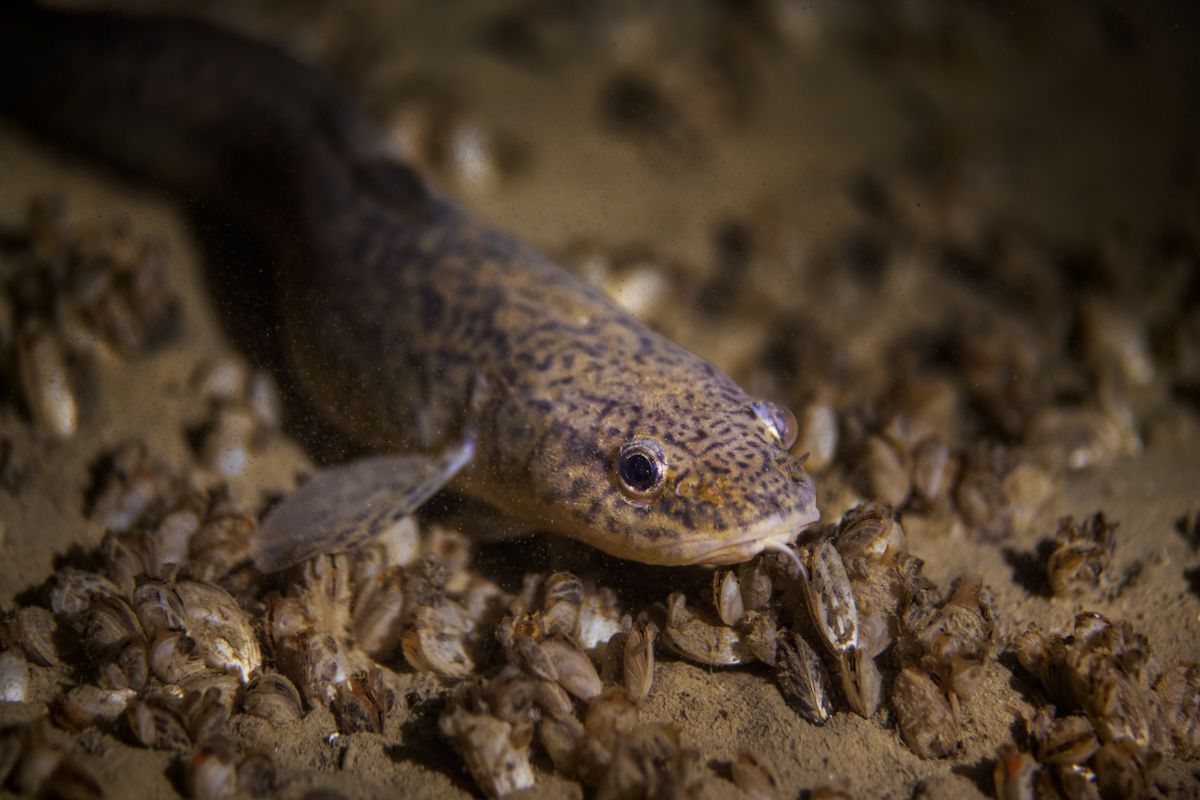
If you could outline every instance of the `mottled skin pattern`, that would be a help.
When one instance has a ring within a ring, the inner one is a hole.
[[[485,228],[427,190],[411,170],[388,159],[367,126],[327,77],[273,50],[200,24],[99,15],[66,15],[17,5],[0,12],[0,111],[39,132],[194,199],[229,208],[266,239],[280,264],[278,286],[291,366],[319,409],[360,441],[384,452],[433,452],[455,442],[469,427],[478,440],[474,462],[456,478],[455,487],[488,501],[524,523],[579,539],[618,556],[658,564],[733,563],[789,540],[816,517],[812,483],[736,383],[712,366],[636,322],[561,268],[504,234]],[[666,453],[667,475],[661,494],[647,501],[633,501],[619,490],[612,463],[619,448],[633,436],[654,437]]]

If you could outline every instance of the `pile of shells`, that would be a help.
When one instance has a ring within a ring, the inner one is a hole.
[[[967,411],[974,402],[965,390],[971,381],[918,373],[889,385],[885,398],[867,407],[839,401],[839,393],[826,385],[806,394],[808,399],[797,406],[799,429],[796,451],[809,453],[807,464],[831,499],[823,508],[837,515],[866,502],[885,503],[895,508],[905,529],[918,541],[969,535],[994,543],[1033,533],[1044,524],[1043,514],[1069,472],[1110,464],[1116,457],[1138,452],[1134,423],[1127,413],[1118,427],[1113,416],[1057,406],[1048,401],[1020,432],[999,438],[977,432],[978,424]]]
[[[798,549],[796,565],[776,555],[760,557],[738,569],[714,574],[713,610],[689,607],[682,593],[673,594],[668,601],[663,632],[667,647],[690,661],[719,667],[759,661],[774,667],[780,691],[792,707],[811,724],[824,725],[837,709],[835,685],[846,708],[870,720],[885,703],[892,709],[906,744],[924,759],[953,754],[959,742],[959,703],[972,696],[995,652],[996,618],[991,599],[978,576],[960,578],[947,600],[921,573],[922,563],[907,551],[904,532],[889,506],[871,505],[854,508],[836,525],[814,531]]]
[[[239,753],[226,735],[226,725],[237,708],[254,705],[252,685],[264,670],[259,634],[242,605],[222,584],[239,586],[231,577],[245,558],[245,543],[255,519],[231,507],[223,491],[201,492],[150,459],[141,445],[129,445],[103,459],[90,513],[107,528],[99,548],[59,569],[39,594],[45,605],[23,605],[7,617],[0,635],[6,699],[18,702],[49,701],[53,723],[70,731],[94,727],[120,731],[142,746],[172,752],[187,761],[189,786],[194,797],[230,796],[238,790],[261,797],[273,787],[273,767],[261,753]],[[48,698],[32,690],[32,670],[45,671],[62,691]]]
[[[1011,744],[1002,749],[995,771],[997,796],[1003,800],[1040,797],[1150,797],[1154,767],[1164,754],[1190,760],[1200,754],[1200,666],[1185,661],[1159,672],[1147,641],[1126,622],[1112,622],[1094,611],[1079,614],[1069,635],[1048,634],[1032,621],[1014,644],[1021,667],[1036,680],[1049,703],[1040,707],[1030,725],[1034,754],[1021,752]]]
[[[242,712],[283,726],[319,706],[331,709],[341,732],[380,731],[396,700],[390,673],[373,659],[391,661],[402,652],[415,669],[459,679],[473,672],[475,656],[465,654],[494,626],[507,598],[493,585],[464,572],[468,550],[460,535],[436,529],[422,538],[410,519],[351,556],[321,556],[297,567],[286,596],[266,593],[263,577],[250,567],[246,547],[257,519],[234,506],[223,486],[203,491],[150,456],[141,443],[131,443],[98,458],[95,485],[89,491],[87,513],[105,532],[95,551],[74,554],[33,597],[41,601],[19,606],[0,624],[0,693],[6,703],[47,703],[51,716],[39,723],[76,731],[97,726],[143,746],[171,753],[185,765],[189,792],[195,797],[267,796],[275,787],[274,765],[266,754],[243,748],[230,736],[230,717]],[[38,778],[20,763],[49,748],[23,730],[5,733],[5,764],[19,790],[43,785],[55,768],[48,764]]]
[[[468,682],[456,691],[438,726],[456,749],[481,790],[494,798],[533,785],[534,778],[530,762],[530,745],[535,737],[558,771],[583,782],[599,798],[674,796],[691,788],[703,778],[699,752],[680,745],[680,729],[672,724],[639,722],[637,706],[623,687],[609,687],[585,702],[562,689],[560,683],[535,680],[518,669],[507,668],[487,683]]]
[[[384,731],[400,704],[396,666],[442,680],[449,697],[438,726],[482,790],[495,797],[533,784],[532,749],[539,748],[558,771],[589,786],[598,797],[660,795],[693,786],[706,777],[697,752],[682,745],[677,725],[639,722],[639,709],[652,690],[659,631],[669,650],[704,664],[736,665],[756,660],[776,665],[785,695],[816,723],[832,714],[829,673],[836,674],[851,709],[870,717],[881,702],[881,676],[875,660],[898,636],[902,604],[920,565],[903,550],[903,535],[888,509],[871,506],[844,520],[834,536],[809,543],[800,551],[804,578],[777,557],[763,558],[715,575],[712,610],[675,592],[664,605],[627,614],[613,591],[566,572],[527,575],[519,592],[509,593],[469,569],[470,545],[459,533],[405,519],[354,553],[313,558],[282,578],[283,593],[267,591],[245,556],[256,518],[236,508],[221,488],[204,491],[155,461],[141,444],[129,444],[99,459],[87,511],[106,532],[95,551],[71,557],[39,594],[44,605],[22,605],[4,620],[0,666],[5,700],[50,702],[52,724],[73,731],[95,726],[180,759],[193,797],[269,794],[276,782],[271,759],[230,737],[230,719],[241,712],[285,726],[319,707],[330,710],[341,734]],[[49,696],[33,687],[48,683],[63,687]],[[819,658],[805,636],[820,642],[826,658]],[[886,592],[870,588],[890,574]],[[928,620],[920,630],[945,624]]]
[[[430,674],[454,688],[439,727],[485,792],[497,796],[533,783],[528,750],[535,737],[558,769],[585,782],[604,798],[691,784],[699,773],[697,753],[680,746],[678,727],[637,724],[637,708],[651,690],[657,629],[654,622],[621,614],[614,592],[586,584],[570,572],[528,576],[520,593],[510,594],[467,569],[471,549],[463,536],[435,526],[423,532],[408,518],[354,553],[313,558],[284,577],[285,593],[264,593],[263,578],[249,566],[245,548],[257,521],[233,507],[222,489],[201,491],[148,456],[145,446],[130,444],[100,458],[88,512],[106,531],[97,550],[72,558],[39,593],[45,605],[23,605],[7,617],[1,630],[0,677],[6,702],[50,701],[53,724],[74,731],[99,726],[145,746],[173,753],[186,765],[189,790],[195,797],[264,796],[275,787],[274,767],[263,753],[241,750],[228,731],[232,715],[242,712],[284,726],[318,707],[330,710],[341,734],[384,731],[397,703],[395,665]],[[43,670],[64,688],[48,697],[33,690],[32,674]],[[34,786],[24,770],[14,786]]]
[[[827,490],[834,489],[832,509],[836,514],[868,501],[888,504],[897,510],[904,525],[919,539],[971,534],[992,542],[1029,532],[1054,494],[1066,468],[1060,458],[1045,458],[1032,448],[971,436],[963,429],[966,398],[957,382],[925,376],[890,390],[888,399],[873,408],[838,406],[836,393],[829,389],[819,390],[798,407],[799,434],[796,451],[810,453],[806,466],[818,476]]]
[[[456,535],[437,528],[422,539],[412,519],[405,519],[375,542],[348,555],[321,556],[296,566],[286,595],[272,594],[266,598],[266,636],[279,672],[270,681],[286,687],[295,719],[303,708],[326,707],[332,711],[342,734],[363,731],[381,732],[396,701],[391,672],[379,667],[403,659],[412,669],[448,680],[460,680],[474,673],[488,646],[485,633],[495,622],[506,595],[496,585],[483,579],[467,579],[465,568],[466,544]]]
[[[341,735],[396,732],[414,685],[393,669],[431,676],[425,699],[442,698],[438,729],[482,791],[496,797],[533,785],[538,751],[562,774],[588,786],[597,797],[661,796],[694,787],[708,777],[697,752],[683,745],[677,725],[640,721],[639,710],[651,693],[660,649],[694,663],[724,668],[759,662],[772,667],[783,698],[810,724],[824,725],[840,708],[896,728],[906,744],[923,759],[951,756],[960,748],[961,704],[970,700],[997,650],[997,621],[989,594],[978,577],[964,575],[947,594],[926,579],[892,507],[872,503],[851,509],[838,523],[810,530],[789,557],[776,552],[712,575],[710,596],[694,599],[675,591],[661,604],[625,610],[618,593],[568,572],[526,575],[518,591],[507,591],[470,568],[471,544],[461,533],[405,518],[353,553],[314,557],[269,583],[251,567],[246,552],[257,518],[235,507],[222,487],[203,491],[155,461],[141,444],[128,444],[99,459],[87,511],[106,532],[95,551],[71,557],[40,593],[42,604],[24,604],[6,617],[0,637],[0,676],[7,701],[49,701],[52,724],[73,731],[95,726],[179,758],[196,798],[272,792],[277,780],[270,758],[239,743],[228,727],[234,714],[248,714],[282,727],[318,708],[329,710]],[[1145,643],[1125,626],[1094,622],[1068,639],[1026,632],[1017,654],[1062,709],[1069,709],[1093,728],[1107,764],[1126,749],[1145,775],[1156,752],[1195,753],[1196,668],[1183,665],[1152,682]],[[1097,514],[1078,528],[1065,520],[1061,547],[1078,549],[1110,538],[1112,526]],[[777,785],[769,766],[751,752],[737,759],[736,780],[758,788]],[[63,689],[46,697],[41,672]],[[1037,730],[1057,729],[1052,715]]]
[[[495,797],[533,784],[530,749],[535,740],[560,773],[580,780],[601,798],[661,796],[685,790],[702,777],[698,752],[681,746],[679,727],[659,723],[639,724],[638,709],[652,689],[658,626],[642,614],[637,620],[621,612],[611,589],[592,587],[571,573],[559,572],[547,576],[529,575],[494,630],[502,651],[503,664],[492,679],[461,684],[440,721],[440,729],[460,755],[479,787]]]
[[[19,387],[24,409],[39,429],[57,438],[70,438],[80,424],[76,388],[87,367],[98,360],[136,357],[164,339],[176,319],[177,300],[167,284],[163,247],[152,242],[135,239],[127,225],[119,222],[96,230],[69,226],[60,202],[42,198],[31,203],[24,227],[8,236],[0,263],[0,361],[10,373],[9,383]]]

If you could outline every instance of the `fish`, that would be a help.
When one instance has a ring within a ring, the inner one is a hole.
[[[522,242],[479,221],[431,188],[413,168],[396,160],[348,95],[324,72],[283,51],[199,20],[51,9],[26,0],[8,0],[0,12],[0,114],[40,138],[194,203],[220,207],[261,240],[275,266],[274,288],[289,373],[318,412],[372,455],[319,470],[265,516],[250,545],[257,568],[274,572],[319,554],[348,550],[368,540],[445,488],[486,502],[523,527],[572,538],[623,559],[655,565],[717,565],[743,562],[765,551],[782,550],[819,516],[813,482],[793,448],[797,420],[784,406],[748,395],[734,380],[708,362],[633,319],[600,293]]]

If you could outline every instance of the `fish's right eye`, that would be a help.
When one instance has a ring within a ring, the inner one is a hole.
[[[647,503],[661,492],[665,481],[667,470],[666,458],[662,447],[657,440],[647,437],[636,437],[620,447],[614,458],[612,469],[614,480],[619,490],[629,499],[638,503]]]

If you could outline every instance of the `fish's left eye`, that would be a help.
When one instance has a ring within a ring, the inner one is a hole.
[[[757,401],[751,405],[756,414],[766,425],[781,447],[785,450],[790,449],[797,439],[798,433],[798,423],[793,413],[785,407],[768,401]]]
[[[663,487],[667,471],[666,457],[661,445],[657,440],[647,437],[635,437],[621,446],[615,455],[612,467],[615,481],[621,492],[628,498],[636,502],[647,502],[659,494]]]

